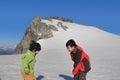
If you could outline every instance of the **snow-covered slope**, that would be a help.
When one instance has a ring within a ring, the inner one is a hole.
[[[37,78],[37,80],[72,80],[72,76],[73,77],[71,73],[72,69],[72,65],[73,63],[70,59],[69,53],[66,49],[65,45],[68,40],[70,39],[74,39],[77,43],[79,45],[88,53],[91,58],[92,68],[92,70],[88,73],[87,78],[87,80],[120,80],[119,74],[120,74],[119,70],[120,70],[119,65],[120,67],[120,53],[119,55],[120,49],[120,36],[117,36],[110,33],[106,32],[94,27],[90,27],[73,23],[61,22],[63,21],[55,20],[53,19],[52,21],[42,20],[42,22],[44,22],[47,24],[51,24],[57,27],[59,31],[53,31],[54,37],[47,39],[43,39],[38,41],[41,45],[42,46],[42,50],[36,57],[37,61],[35,67],[35,74]],[[0,56],[0,78],[3,80],[22,80],[21,74],[19,70],[20,68],[20,59],[21,55],[12,55],[8,56]],[[56,24],[60,21],[63,25],[68,27],[67,31],[65,31]]]

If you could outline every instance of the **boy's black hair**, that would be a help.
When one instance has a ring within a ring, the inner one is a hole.
[[[32,40],[30,41],[30,45],[34,43],[36,43],[36,41]]]
[[[29,50],[31,51],[35,50],[36,51],[40,51],[41,49],[41,45],[38,43],[32,40],[30,44]]]
[[[68,40],[68,42],[66,43],[66,47],[71,46],[72,47],[76,47],[77,46],[76,42],[72,39]]]

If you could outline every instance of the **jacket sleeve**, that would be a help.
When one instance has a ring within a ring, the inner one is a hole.
[[[82,51],[77,51],[75,56],[75,60],[73,72],[72,71],[73,75],[77,74],[78,70],[79,70],[81,57],[82,53]]]
[[[30,72],[29,65],[30,61],[31,62],[33,58],[29,55],[26,55],[24,59],[24,68],[25,72],[29,73]]]

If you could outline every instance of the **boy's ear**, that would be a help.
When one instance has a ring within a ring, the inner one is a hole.
[[[73,46],[71,48],[75,49],[77,47]]]
[[[35,52],[37,50],[33,49],[32,52]]]

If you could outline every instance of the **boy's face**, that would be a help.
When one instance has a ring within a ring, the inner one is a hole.
[[[36,55],[37,54],[41,51],[35,51]]]
[[[75,48],[76,47],[67,46],[67,50],[70,52],[74,52],[73,51]]]

